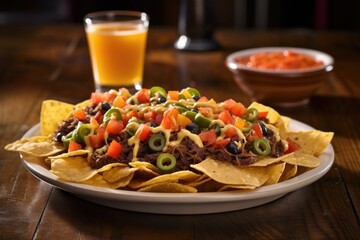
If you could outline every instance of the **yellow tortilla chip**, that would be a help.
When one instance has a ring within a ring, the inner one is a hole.
[[[183,170],[185,171],[180,171],[168,174],[161,175],[153,178],[147,181],[137,180],[132,181],[129,185],[130,187],[135,189],[140,188],[162,182],[177,182],[181,181],[188,182],[193,181],[201,176],[191,171]]]
[[[280,179],[285,169],[286,163],[283,162],[283,163],[276,164],[271,166],[268,166],[267,168],[269,172],[269,177],[267,181],[266,180],[265,185],[269,185],[277,183]]]
[[[70,115],[74,107],[74,105],[54,100],[45,100],[42,104],[40,119],[41,130],[41,134],[45,136],[54,133],[60,123]]]
[[[286,131],[286,127],[282,117],[276,110],[272,108],[256,102],[254,102],[247,108],[255,108],[260,112],[268,112],[267,117],[267,118],[269,121],[269,123],[274,125],[279,129],[280,135],[281,137]]]
[[[248,185],[258,187],[262,185],[266,182],[269,177],[269,174],[266,168],[250,167],[239,167],[225,161],[219,161],[208,158],[198,164],[192,165],[190,166],[195,169],[204,173],[214,180],[221,183],[229,185]]]
[[[16,141],[5,146],[5,149],[11,151],[16,151],[25,153],[29,155],[40,157],[45,157],[57,154],[62,152],[65,150],[62,144],[57,143],[52,141],[48,137],[42,136],[37,136],[30,138],[26,138]]]
[[[217,191],[220,191],[218,192],[222,191],[226,191],[241,190],[251,190],[256,188],[255,186],[243,185],[225,185]]]
[[[54,159],[51,163],[51,169],[50,171],[61,179],[65,181],[76,182],[81,182],[91,178],[92,177],[98,173],[98,169],[92,169],[89,165],[86,159],[86,158],[80,156],[76,156],[74,157],[62,158]]]
[[[315,130],[310,131],[288,132],[285,137],[289,137],[294,141],[301,146],[296,152],[298,152],[312,155],[317,156],[329,145],[333,137],[334,133],[332,132],[324,132],[316,130]]]
[[[90,178],[80,183],[102,187],[115,189],[123,187],[126,187],[132,179],[134,175],[134,173],[132,173],[128,175],[113,182],[107,182],[101,174],[97,174]]]
[[[160,182],[162,183],[157,183],[152,185],[141,188],[137,191],[142,192],[154,192],[173,193],[193,193],[197,192],[197,189],[193,187],[177,183],[167,182]]]
[[[118,181],[118,180],[128,176],[129,175],[133,173],[137,170],[136,168],[132,168],[126,167],[117,166],[103,172],[102,174],[105,180],[110,183]]]
[[[281,160],[289,164],[305,167],[312,168],[314,168],[320,165],[320,160],[314,156],[307,154],[306,154],[296,152],[294,153],[296,154],[290,155],[286,158],[284,158]]]
[[[297,171],[298,167],[297,165],[287,164],[286,165],[284,172],[279,181],[279,182],[284,181],[290,179],[295,176],[296,176]]]

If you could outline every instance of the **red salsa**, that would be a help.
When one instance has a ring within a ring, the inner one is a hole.
[[[299,69],[303,69],[312,68],[324,65],[322,61],[317,60],[311,56],[292,51],[286,50],[285,51],[269,52],[260,53],[252,55],[248,57],[240,57],[236,59],[237,62],[251,68],[265,69],[274,70],[284,70]]]

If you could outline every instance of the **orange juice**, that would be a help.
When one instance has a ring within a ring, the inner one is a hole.
[[[147,35],[147,28],[140,25],[133,25],[118,23],[97,23],[87,28],[86,30],[90,51],[95,83],[98,89],[101,88],[112,88],[127,87],[128,89],[141,87],[143,74],[143,68]]]

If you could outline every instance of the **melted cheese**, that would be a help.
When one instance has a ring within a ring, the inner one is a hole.
[[[199,136],[195,134],[193,134],[189,131],[185,129],[181,129],[177,134],[177,139],[173,141],[170,141],[172,130],[168,129],[165,129],[159,126],[155,128],[151,128],[151,132],[153,133],[157,133],[162,132],[164,135],[166,140],[166,144],[163,150],[165,152],[168,146],[174,146],[179,145],[184,138],[187,137],[192,140],[195,144],[201,148],[203,147],[203,144]],[[139,150],[140,144],[140,132],[142,132],[138,129],[134,135],[128,141],[128,145],[130,146],[134,146],[133,149],[133,155],[132,162],[137,161],[137,154]]]

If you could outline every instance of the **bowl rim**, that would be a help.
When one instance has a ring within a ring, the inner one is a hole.
[[[262,47],[245,49],[238,51],[232,53],[227,56],[226,60],[226,64],[229,69],[233,71],[244,70],[251,72],[258,73],[262,73],[278,75],[285,74],[295,74],[315,72],[319,71],[323,71],[330,72],[333,68],[334,58],[328,54],[317,50],[305,48],[291,47],[281,46],[283,47]],[[264,52],[268,52],[283,51],[288,50],[308,55],[313,57],[317,60],[320,60],[324,62],[324,65],[316,67],[304,69],[288,69],[280,70],[262,69],[249,67],[243,64],[241,64],[235,61],[235,58],[249,56],[257,53]]]

